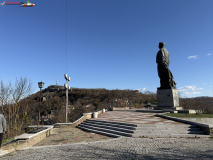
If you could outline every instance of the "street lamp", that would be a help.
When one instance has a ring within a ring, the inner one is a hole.
[[[64,86],[66,90],[66,107],[65,111],[66,117],[66,124],[67,122],[67,115],[68,101],[68,89],[70,89],[70,86],[68,86],[68,81],[70,81],[70,77],[67,77],[67,74],[64,74],[65,80],[66,78],[66,84],[65,82]]]
[[[40,99],[39,108],[38,121],[38,127],[39,129],[40,117],[40,112],[41,98],[41,88],[43,88],[44,84],[43,82],[38,82],[38,85],[40,89]]]

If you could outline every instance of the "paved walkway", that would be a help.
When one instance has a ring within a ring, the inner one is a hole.
[[[117,122],[121,122],[135,124],[184,124],[182,123],[181,123],[155,116],[157,113],[138,112],[135,112],[135,110],[126,110],[120,111],[116,110],[114,111],[109,111],[105,113],[99,114],[97,120],[96,118],[92,118],[90,119],[96,120],[113,121]],[[147,111],[147,109],[141,109],[141,111]]]
[[[44,160],[73,159],[71,160],[92,159],[90,160],[98,159],[102,160],[107,159],[119,160],[132,159],[143,159],[147,160],[152,159],[160,159],[164,160],[169,159],[213,159],[213,138],[131,138],[127,137],[113,138],[109,138],[108,140],[104,140],[105,136],[99,141],[94,142],[92,141],[85,141],[85,138],[82,143],[75,143],[78,141],[72,141],[71,144],[65,144],[60,142],[68,142],[73,133],[73,129],[69,129],[65,136],[68,139],[62,138],[61,134],[55,135],[52,137],[53,143],[55,139],[57,141],[53,146],[53,144],[43,143],[42,146],[38,144],[34,147],[14,152],[4,156],[0,158],[3,160],[7,160],[11,159],[16,160],[24,160],[22,159],[31,160]],[[183,124],[158,117],[154,117],[155,113],[132,112],[120,111],[113,111],[100,114],[98,120],[106,120],[137,124],[177,124]],[[80,131],[76,136],[80,135],[88,138],[88,134],[93,134],[88,132],[80,133]],[[62,128],[59,132],[63,133]],[[70,135],[67,133],[70,132]]]
[[[180,139],[176,138],[172,139],[173,138],[148,139],[150,138],[129,138],[123,137],[110,140],[103,142],[94,142],[78,144],[74,144],[58,146],[42,147],[34,148],[18,151],[6,156],[2,157],[1,160],[57,160],[85,160],[83,159],[92,160],[96,159],[101,160],[107,160],[105,159],[114,160],[133,160],[138,159],[145,160],[160,159],[165,160],[170,159],[172,160],[179,159],[195,160],[193,159],[204,160],[213,160],[213,140],[208,138],[197,139],[181,138]]]

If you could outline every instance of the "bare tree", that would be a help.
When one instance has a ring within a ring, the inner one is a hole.
[[[1,88],[0,94],[0,98],[3,112],[5,116],[6,118],[7,116],[7,129],[9,133],[7,134],[11,135],[15,135],[21,133],[23,130],[24,125],[28,122],[28,102],[23,100],[25,98],[31,94],[33,90],[32,86],[32,82],[26,78],[22,78],[22,76],[20,79],[16,79],[16,81],[14,87],[13,87],[10,82],[8,85],[5,85],[3,81],[1,81],[1,85],[0,90]]]
[[[4,83],[2,79],[1,78],[0,89],[0,96],[1,108],[4,115],[6,114],[4,109],[4,105],[8,103],[7,102],[9,101],[9,98],[12,92],[11,82],[10,82],[7,84]]]
[[[15,86],[13,94],[13,99],[15,103],[17,103],[22,99],[30,95],[30,93],[31,95],[33,90],[32,86],[32,82],[26,78],[24,78],[20,77],[20,79],[16,79]]]

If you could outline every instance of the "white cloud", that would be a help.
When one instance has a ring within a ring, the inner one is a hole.
[[[142,92],[146,91],[146,88],[143,88],[139,90]]]
[[[184,93],[188,95],[195,94],[200,94],[202,92],[197,92],[193,91],[195,92],[186,92]]]
[[[185,86],[178,89],[179,92],[186,92],[184,93],[188,95],[193,94],[199,94],[202,92],[197,92],[195,91],[202,90],[204,89],[202,88],[195,88],[197,87],[192,85],[190,86]]]
[[[211,54],[212,53],[208,53],[207,56],[210,56]]]
[[[196,88],[196,90],[203,90],[203,88]]]
[[[202,84],[206,84],[208,83],[204,83]]]
[[[196,56],[189,56],[188,59],[192,59],[192,58],[196,59],[198,55],[194,55]]]
[[[187,90],[191,91],[198,90],[202,90],[204,88],[195,88],[197,87],[192,85],[190,86],[185,86],[178,89],[179,91],[183,91]]]

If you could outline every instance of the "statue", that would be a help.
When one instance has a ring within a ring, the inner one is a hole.
[[[159,47],[160,50],[158,52],[156,58],[156,63],[158,63],[157,69],[158,67],[158,73],[160,80],[161,87],[158,88],[158,90],[165,89],[176,89],[176,83],[173,79],[173,76],[171,72],[168,67],[169,67],[170,61],[169,56],[169,52],[165,49],[167,48],[163,48],[165,47],[165,43],[164,42],[160,42],[158,47]]]

